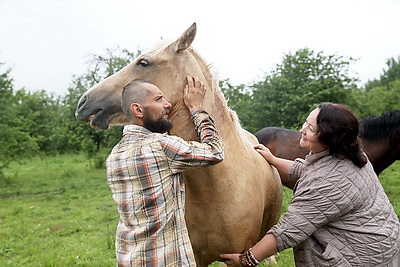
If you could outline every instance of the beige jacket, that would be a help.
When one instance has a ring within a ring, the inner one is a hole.
[[[369,162],[361,169],[354,165],[351,161],[342,159],[329,155],[328,150],[320,153],[308,155],[305,160],[296,160],[290,171],[289,175],[299,178],[295,187],[292,201],[281,222],[269,231],[277,238],[279,252],[280,251],[293,246],[296,266],[383,266],[391,262],[400,249],[400,226],[398,218]]]

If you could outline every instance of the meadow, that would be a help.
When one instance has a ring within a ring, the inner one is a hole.
[[[22,163],[14,163],[5,171],[6,177],[0,178],[0,266],[97,266],[115,266],[114,240],[115,230],[118,219],[118,215],[106,181],[104,163],[105,155],[100,155],[96,158],[88,159],[85,154],[63,155],[40,157],[39,156]],[[398,215],[400,214],[400,160],[380,174],[380,180]],[[275,256],[278,263],[270,266],[294,266],[292,250],[287,250]],[[284,189],[284,213],[292,195],[290,190]],[[260,265],[265,266],[266,262]]]

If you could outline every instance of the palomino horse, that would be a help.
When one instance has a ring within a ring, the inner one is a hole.
[[[214,166],[184,172],[187,192],[186,215],[187,226],[198,266],[205,266],[212,262],[220,259],[219,254],[225,252],[239,252],[254,245],[279,218],[282,204],[282,185],[278,174],[253,147],[258,142],[254,136],[242,129],[234,112],[228,109],[226,101],[211,73],[209,67],[194,49],[190,47],[196,33],[196,24],[194,23],[173,43],[161,43],[155,49],[141,55],[131,63],[116,73],[94,86],[83,95],[78,104],[76,115],[82,121],[90,121],[92,127],[106,129],[112,124],[128,122],[121,111],[120,102],[121,91],[126,84],[134,80],[144,80],[151,81],[159,87],[172,106],[169,118],[174,124],[171,134],[177,135],[187,140],[199,140],[187,109],[183,103],[183,88],[185,87],[187,75],[196,76],[206,85],[207,90],[204,101],[204,107],[214,119],[217,130],[222,137],[225,149],[225,159],[221,163]]]
[[[400,110],[392,110],[384,113],[378,116],[370,116],[360,119],[360,132],[359,136],[364,150],[372,164],[377,175],[378,175],[395,161],[400,159]],[[296,158],[305,158],[309,151],[299,146],[299,142],[302,134],[298,131],[275,127],[265,127],[254,134],[260,143],[269,148],[273,154],[279,157],[293,160]]]

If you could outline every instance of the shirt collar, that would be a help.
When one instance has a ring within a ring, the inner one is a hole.
[[[137,125],[125,125],[123,131],[123,135],[131,134],[140,135],[148,135],[152,133],[152,132],[145,128],[141,126]]]

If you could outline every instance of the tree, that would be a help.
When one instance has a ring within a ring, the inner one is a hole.
[[[26,92],[23,88],[15,93],[15,97],[18,104],[16,115],[21,120],[21,130],[29,134],[30,138],[35,140],[39,150],[43,152],[48,152],[55,149],[52,144],[52,140],[51,136],[53,135],[54,129],[58,123],[59,115],[58,111],[59,107],[58,101],[52,96],[47,94],[44,90],[33,92]]]
[[[363,117],[371,115],[379,115],[387,111],[392,110],[396,110],[400,109],[400,79],[390,82],[389,82],[387,86],[381,86],[375,87],[363,93],[361,99],[360,103],[361,107],[360,112],[360,116]]]
[[[346,102],[351,102],[348,98],[347,90],[356,88],[356,78],[350,77],[349,72],[349,65],[356,60],[336,55],[325,55],[321,52],[316,53],[309,49],[305,48],[299,50],[293,54],[289,53],[284,56],[282,64],[277,65],[270,75],[266,75],[265,80],[252,85],[252,104],[251,108],[254,120],[254,124],[247,126],[248,130],[253,132],[264,127],[271,126],[298,129],[311,109],[321,102],[327,101],[346,104]]]
[[[18,116],[18,99],[14,93],[14,89],[13,80],[10,76],[11,69],[9,69],[0,74],[0,105],[2,108],[0,115],[0,176],[3,176],[3,171],[9,164],[12,160],[20,160],[21,158],[29,156],[38,151],[38,146],[36,140],[30,136],[28,132],[25,130],[23,118]],[[0,68],[3,64],[5,63],[0,63]]]
[[[393,57],[386,60],[387,69],[383,69],[383,73],[381,74],[379,79],[371,80],[373,81],[368,81],[365,86],[365,88],[367,91],[375,87],[383,86],[387,86],[387,87],[393,82],[397,80],[400,80],[400,55],[399,57],[398,55],[397,60]]]
[[[229,107],[236,112],[239,117],[241,122],[244,126],[252,124],[252,118],[248,108],[251,106],[251,91],[243,84],[236,86],[230,85],[229,79],[226,79],[219,82],[219,86],[224,96],[227,101]]]
[[[400,109],[400,56],[397,59],[391,58],[386,61],[387,69],[384,69],[379,79],[372,80],[367,82],[363,91],[357,96],[358,100],[359,113],[362,117],[370,115],[378,115],[386,111]]]

